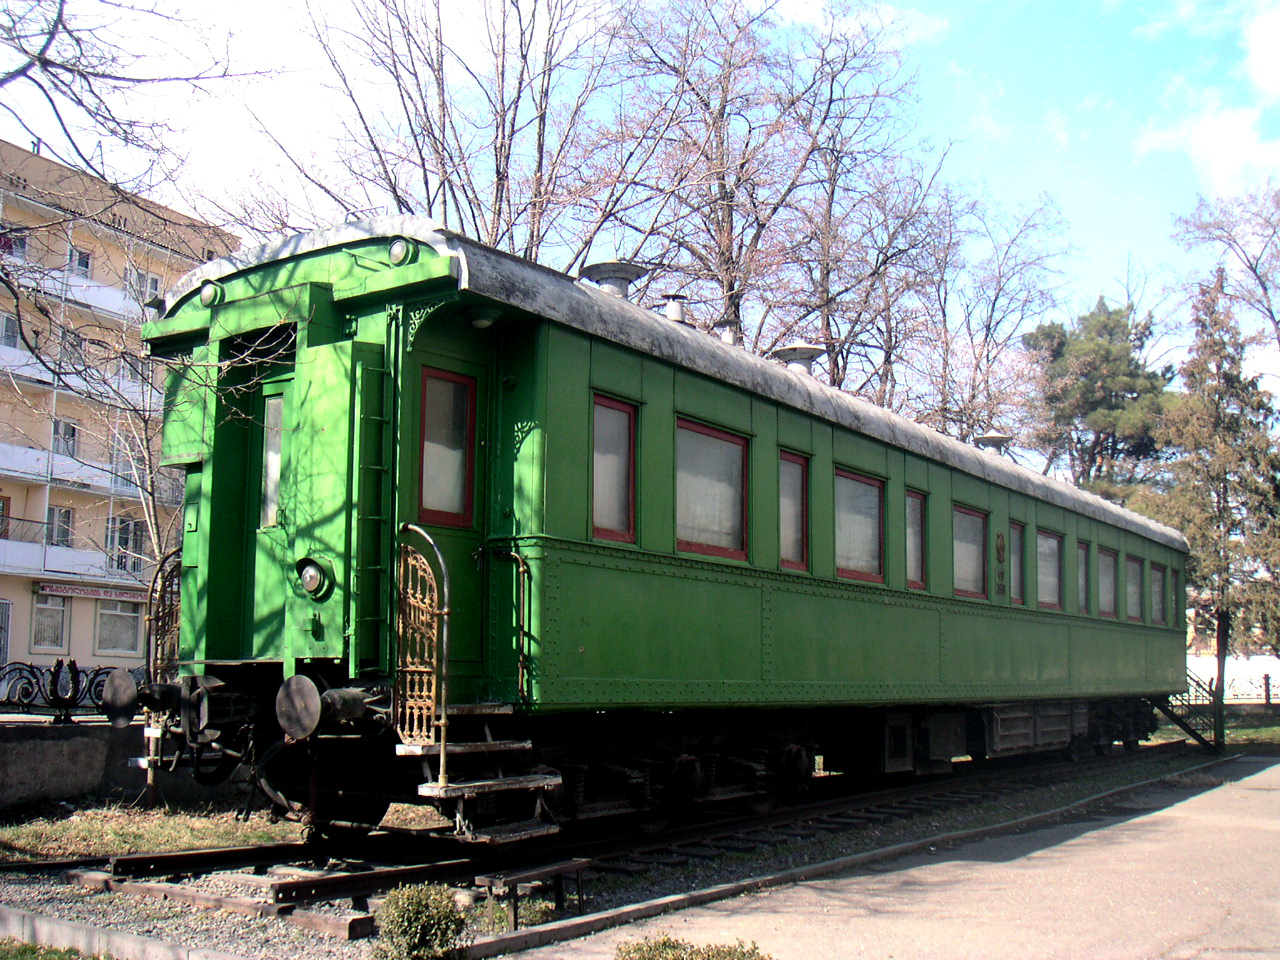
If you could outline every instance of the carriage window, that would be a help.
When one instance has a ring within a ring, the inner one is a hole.
[[[1167,621],[1165,589],[1165,568],[1153,564],[1151,568],[1150,599],[1151,618],[1153,623],[1159,625],[1166,625]]]
[[[925,590],[925,494],[908,490],[906,502],[906,570],[908,586],[913,589]]]
[[[1141,558],[1126,557],[1126,610],[1127,618],[1132,621],[1138,621],[1142,619],[1143,566]]]
[[[471,526],[473,512],[475,409],[476,398],[475,381],[471,378],[441,370],[423,369],[422,421],[421,520],[427,523],[449,526]]]
[[[779,524],[781,565],[785,568],[807,570],[808,462],[805,457],[782,450],[779,465]]]
[[[986,599],[986,559],[987,555],[986,534],[987,519],[985,514],[967,507],[955,506],[953,510],[953,552],[954,592],[960,596]]]
[[[1037,531],[1037,599],[1039,607],[1049,609],[1062,609],[1062,535],[1043,531]]]
[[[1117,575],[1118,571],[1117,556],[1115,552],[1099,549],[1098,554],[1098,615],[1106,617],[1117,617]]]
[[[274,527],[278,525],[278,515],[283,429],[283,396],[265,398],[263,447],[262,486],[261,491],[260,528]]]
[[[836,566],[839,575],[850,578],[883,582],[882,553],[883,482],[837,469],[835,487],[836,513]]]
[[[593,468],[593,493],[592,506],[594,535],[601,538],[627,542],[635,542],[634,484],[636,407],[598,394],[594,401]]]
[[[1016,522],[1010,522],[1009,547],[1010,597],[1012,604],[1025,605],[1025,579],[1024,550],[1025,528],[1024,524]]]
[[[1080,541],[1077,545],[1077,608],[1079,613],[1087,615],[1089,611],[1089,546],[1087,542]]]
[[[681,550],[746,560],[746,470],[747,442],[745,438],[689,421],[678,420],[676,451],[676,501],[677,546]]]

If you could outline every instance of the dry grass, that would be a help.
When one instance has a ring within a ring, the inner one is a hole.
[[[255,813],[248,823],[237,821],[232,810],[198,809],[143,810],[118,804],[96,805],[77,808],[67,804],[43,804],[38,807],[8,811],[0,825],[0,862],[17,862],[215,847],[295,840],[300,836],[297,823],[270,823],[263,813]]]

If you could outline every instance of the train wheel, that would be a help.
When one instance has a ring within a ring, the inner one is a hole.
[[[342,737],[294,742],[280,741],[265,754],[258,770],[259,783],[272,800],[297,816],[318,836],[336,839],[364,836],[379,824],[390,806],[393,748],[386,737]]]
[[[1134,737],[1123,741],[1123,749],[1127,752],[1136,752],[1140,747],[1140,741]]]

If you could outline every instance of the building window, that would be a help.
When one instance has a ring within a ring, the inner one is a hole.
[[[31,645],[33,649],[63,649],[66,644],[66,636],[68,605],[66,597],[41,593],[36,595],[33,612]]]
[[[838,576],[883,583],[883,481],[862,476],[837,468],[835,482],[835,512],[836,564]]]
[[[23,345],[17,315],[6,312],[0,312],[0,346],[18,349],[22,349]]]
[[[954,593],[959,596],[985,599],[987,594],[986,580],[987,538],[987,518],[985,513],[966,507],[956,505],[953,509],[953,553]]]
[[[1010,596],[1012,604],[1025,605],[1025,525],[1018,522],[1011,522],[1009,535],[1010,579]]]
[[[52,450],[54,454],[73,458],[77,456],[78,448],[78,427],[76,421],[63,419],[54,419],[52,426]]]
[[[1165,568],[1153,564],[1151,568],[1150,591],[1150,603],[1151,619],[1154,624],[1163,626],[1167,624],[1166,600],[1165,591]]]
[[[687,420],[678,420],[676,442],[676,507],[677,545],[678,549],[737,559],[747,559],[746,538],[747,524],[746,495],[747,439]]]
[[[89,252],[73,246],[69,248],[68,257],[68,271],[73,275],[88,279],[91,274],[91,256]]]
[[[1143,569],[1143,563],[1140,558],[1126,557],[1126,611],[1127,619],[1131,621],[1142,621]]]
[[[128,275],[128,288],[131,295],[144,305],[158,296],[160,289],[160,277],[137,268],[130,268]]]
[[[141,572],[144,548],[144,529],[141,519],[126,517],[114,517],[109,519],[108,528],[108,538],[109,562],[111,569],[135,574]]]
[[[59,333],[59,358],[64,361],[75,364],[84,363],[84,338],[75,330],[69,327],[62,327]]]
[[[1037,596],[1038,606],[1045,609],[1062,609],[1062,535],[1044,531],[1037,531]]]
[[[594,535],[600,538],[626,542],[635,542],[635,448],[636,408],[632,405],[596,394],[594,401],[593,458],[593,486],[592,509]]]
[[[19,260],[25,260],[27,256],[27,234],[24,228],[18,227],[11,224],[0,224],[0,254]]]
[[[804,456],[781,450],[779,465],[779,514],[780,560],[784,568],[803,570],[808,568],[808,460]]]
[[[47,507],[46,545],[61,547],[71,547],[74,521],[74,511],[72,507],[56,506]]]
[[[921,590],[926,589],[925,562],[926,527],[925,514],[925,494],[915,491],[907,491],[906,498],[906,577],[909,588]]]
[[[1098,612],[1100,616],[1113,618],[1118,616],[1117,605],[1118,583],[1118,558],[1116,552],[1099,549],[1098,554]]]
[[[1089,596],[1090,592],[1089,565],[1089,554],[1090,546],[1088,542],[1080,541],[1077,544],[1077,609],[1080,614],[1085,615],[1089,614]]]
[[[98,650],[102,653],[138,653],[142,621],[142,604],[134,602],[111,600],[100,600],[98,604]]]

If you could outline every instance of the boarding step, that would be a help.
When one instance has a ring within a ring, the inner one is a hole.
[[[467,703],[449,704],[446,709],[447,714],[451,716],[478,715],[511,715],[514,711],[514,704],[507,702],[483,702],[481,703]]]
[[[419,784],[418,791],[419,796],[436,799],[455,798],[463,798],[487,794],[527,790],[548,789],[560,786],[563,781],[559,773],[505,777],[482,780],[452,782],[442,786],[436,782]]]
[[[534,819],[497,825],[476,830],[469,837],[470,842],[498,844],[527,840],[534,837],[550,835],[559,832],[558,825]]]
[[[444,748],[449,755],[500,752],[528,751],[532,749],[532,742],[528,740],[449,742]],[[397,756],[438,756],[442,750],[441,744],[396,744],[396,752]]]

